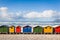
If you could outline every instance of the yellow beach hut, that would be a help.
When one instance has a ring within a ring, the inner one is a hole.
[[[12,26],[9,27],[9,33],[14,33],[14,28],[16,27],[12,25]]]
[[[44,33],[53,33],[53,28],[51,26],[48,26],[44,27]]]

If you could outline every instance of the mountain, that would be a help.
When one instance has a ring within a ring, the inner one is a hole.
[[[60,23],[60,19],[57,19],[53,22],[56,22]]]

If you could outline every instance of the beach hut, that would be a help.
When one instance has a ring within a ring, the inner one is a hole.
[[[32,27],[27,25],[28,26],[23,27],[23,33],[32,33]]]
[[[15,33],[21,33],[21,26],[17,26],[15,29]]]
[[[58,26],[54,28],[54,32],[56,33],[60,33],[60,26]]]
[[[51,26],[48,26],[44,27],[44,33],[53,33],[53,28]]]
[[[0,26],[0,33],[3,33],[3,27]]]
[[[15,25],[14,27],[13,25],[9,27],[9,33],[14,33],[15,31]]]
[[[7,25],[4,25],[0,26],[0,33],[8,33],[8,26]]]
[[[37,26],[33,28],[33,33],[42,33],[43,32],[43,28],[41,26]]]

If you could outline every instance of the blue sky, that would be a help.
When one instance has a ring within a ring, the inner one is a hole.
[[[58,18],[55,17],[58,17],[60,18],[60,15],[59,16],[57,15],[60,14],[60,6],[60,0],[0,0],[0,18],[1,16],[0,21],[56,21],[54,20]]]
[[[60,8],[59,10],[60,5],[59,7],[60,1],[58,0],[1,0],[0,3],[0,7],[5,6],[3,7],[8,7],[10,11],[13,10],[11,11],[16,11],[23,10],[21,11],[26,10],[24,11],[28,10],[39,11],[48,10],[46,9],[58,10],[59,12]]]

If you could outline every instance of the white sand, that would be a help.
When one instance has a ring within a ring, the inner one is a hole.
[[[54,35],[56,34],[52,35],[54,34],[50,35],[51,34],[47,35],[43,34],[44,35],[41,34],[37,35],[39,34],[34,35],[36,34],[11,34],[13,35],[9,34],[3,34],[1,35],[0,33],[0,40],[60,40],[60,35]]]

